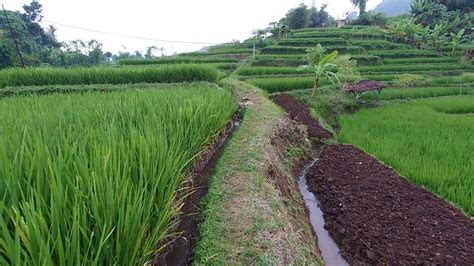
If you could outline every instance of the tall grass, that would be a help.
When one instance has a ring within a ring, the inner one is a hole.
[[[229,120],[235,108],[230,92],[208,85],[192,88],[119,92],[106,94],[92,93],[81,95],[62,95],[15,97],[0,100],[0,115],[2,119],[0,126],[0,265],[145,265],[161,247],[178,210],[177,191],[183,182],[185,172],[191,160],[204,149]]]
[[[339,137],[342,142],[354,144],[385,162],[410,180],[429,189],[433,192],[461,207],[470,216],[474,216],[474,115],[451,115],[445,113],[461,113],[474,112],[474,96],[460,96],[454,97],[416,101],[406,105],[398,105],[360,111],[354,115],[347,115],[342,118],[342,128]]]
[[[54,85],[94,84],[121,84],[144,83],[172,83],[202,81],[216,82],[219,76],[219,72],[214,68],[206,65],[194,65],[181,64],[177,65],[171,65],[151,67],[122,67],[112,68],[108,67],[74,68],[69,69],[61,68],[43,68],[9,69],[0,71],[0,87],[13,86],[31,86]]]

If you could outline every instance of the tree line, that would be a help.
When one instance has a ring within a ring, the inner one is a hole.
[[[129,58],[152,58],[163,53],[163,49],[155,46],[149,46],[144,54],[138,51],[132,53],[128,52],[121,52],[114,54],[110,52],[104,51],[102,44],[96,40],[82,41],[84,40],[75,40],[68,42],[59,42],[56,37],[56,27],[50,26],[45,29],[39,24],[43,19],[42,6],[37,0],[33,0],[31,3],[23,6],[23,11],[19,12],[6,10],[7,16],[2,10],[0,13],[0,68],[14,67],[21,66],[20,59],[14,41],[14,37],[18,42],[18,46],[24,61],[27,66],[83,66],[105,64],[122,59]],[[13,32],[13,37],[8,24],[10,24]]]

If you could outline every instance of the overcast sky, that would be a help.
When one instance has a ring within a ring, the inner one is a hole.
[[[156,41],[140,40],[108,35],[71,28],[52,23],[56,23],[107,32],[143,37],[151,39],[189,41],[195,42],[218,43],[226,42],[235,39],[243,40],[250,37],[252,30],[266,27],[269,22],[278,21],[289,9],[297,6],[303,2],[310,5],[312,1],[290,0],[176,0],[169,1],[154,0],[39,0],[43,6],[44,20],[43,26],[50,24],[58,27],[57,36],[60,41],[70,41],[76,39],[88,40],[95,39],[104,44],[104,49],[113,52],[128,50],[132,51],[136,50],[144,51],[146,47],[154,45],[160,47],[164,47],[166,53],[194,51],[206,45],[169,43]],[[331,15],[337,18],[343,17],[344,13],[355,10],[350,0],[316,0],[318,8],[324,3],[328,3],[328,9]],[[31,0],[0,0],[7,10],[22,10],[22,5],[31,2]],[[368,10],[373,8],[383,0],[368,0]]]

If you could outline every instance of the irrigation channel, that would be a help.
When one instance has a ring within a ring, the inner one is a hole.
[[[326,266],[347,266],[349,265],[341,256],[339,248],[330,236],[328,231],[324,227],[325,223],[322,210],[320,208],[320,203],[315,196],[309,189],[307,182],[307,176],[310,170],[316,163],[319,159],[317,156],[315,159],[311,160],[309,164],[304,167],[298,178],[298,187],[304,201],[309,214],[310,222],[313,229],[316,234],[318,241],[318,245]]]
[[[199,208],[199,204],[202,198],[207,195],[208,190],[209,180],[213,173],[219,159],[222,154],[227,143],[231,139],[232,135],[242,122],[244,109],[240,106],[234,115],[232,119],[218,137],[213,147],[200,157],[193,165],[189,179],[192,187],[192,193],[187,196],[181,208],[181,213],[178,224],[175,231],[180,233],[179,237],[175,238],[158,257],[154,260],[153,265],[191,265],[194,251],[197,243],[200,221]]]

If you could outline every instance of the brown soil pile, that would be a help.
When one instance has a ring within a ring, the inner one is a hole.
[[[388,264],[413,265],[432,264],[455,265],[472,265],[474,261],[474,221],[464,215],[460,211],[429,192],[410,183],[395,172],[364,152],[350,145],[333,145],[325,147],[321,155],[320,160],[311,170],[308,176],[308,183],[312,192],[316,194],[321,202],[321,207],[324,213],[327,228],[347,259],[358,264]]]
[[[289,95],[284,94],[271,97],[275,102],[289,113],[290,118],[295,120],[298,122],[308,126],[308,137],[315,137],[321,139],[330,139],[333,137],[330,131],[327,130],[323,127],[320,124],[311,114],[309,107],[302,104],[295,99]]]

